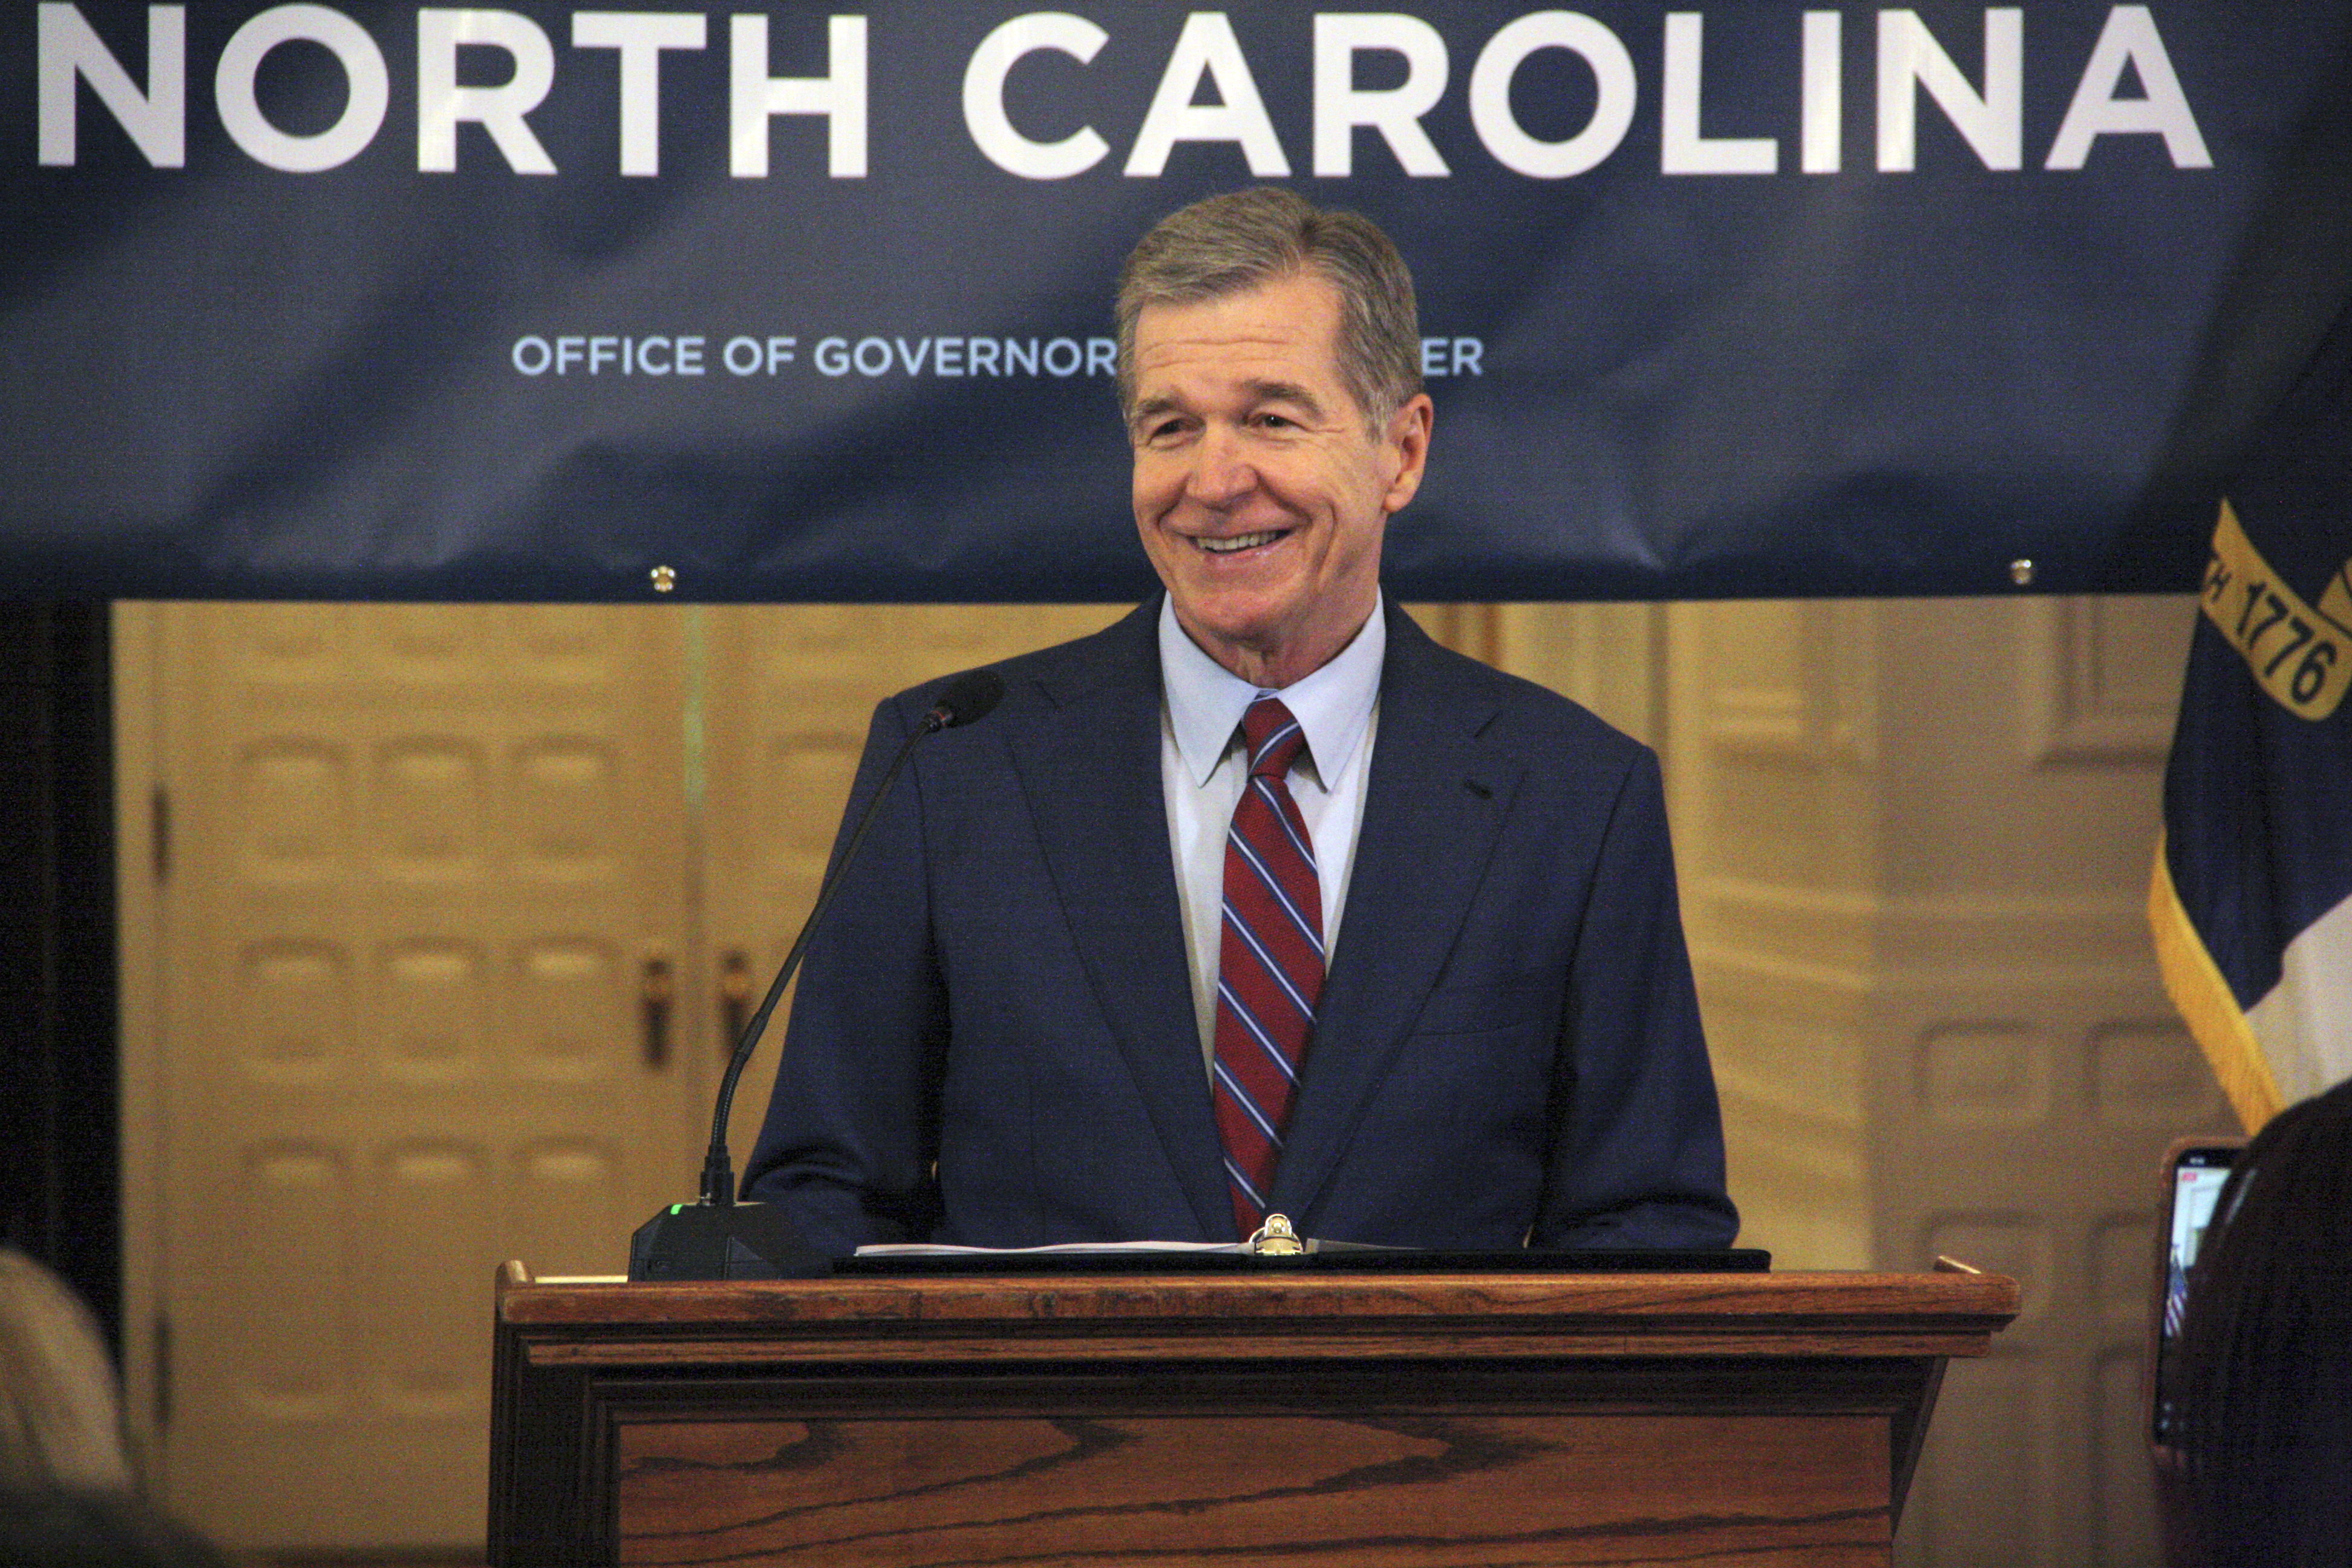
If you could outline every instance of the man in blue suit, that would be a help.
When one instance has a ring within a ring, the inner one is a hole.
[[[828,1251],[902,1239],[1007,1247],[1125,1239],[1235,1240],[1269,1212],[1312,1237],[1424,1247],[1724,1246],[1734,1236],[1718,1116],[1678,913],[1654,756],[1565,699],[1437,647],[1380,594],[1383,527],[1417,490],[1432,437],[1409,273],[1370,222],[1264,188],[1208,199],[1161,222],[1130,257],[1119,285],[1119,363],[1139,535],[1167,592],[1100,634],[1004,663],[1005,699],[987,721],[928,741],[882,809],[803,971],[774,1097],[745,1184]],[[934,684],[882,703],[852,795],[854,813],[931,702]]]

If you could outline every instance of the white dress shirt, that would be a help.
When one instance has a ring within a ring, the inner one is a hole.
[[[1225,670],[1191,640],[1164,598],[1158,628],[1163,685],[1160,760],[1163,788],[1204,1070],[1213,1063],[1225,848],[1231,820],[1248,774],[1239,722],[1261,689]],[[1320,668],[1276,692],[1302,728],[1307,743],[1287,781],[1313,845],[1320,888],[1327,962],[1335,949],[1364,805],[1385,644],[1382,604],[1378,597],[1370,617],[1348,646]]]

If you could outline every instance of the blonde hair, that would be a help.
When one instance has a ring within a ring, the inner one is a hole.
[[[121,1405],[114,1373],[96,1323],[79,1300],[40,1263],[13,1247],[0,1246],[0,1487],[26,1490],[56,1488],[127,1491],[132,1483],[122,1438]]]

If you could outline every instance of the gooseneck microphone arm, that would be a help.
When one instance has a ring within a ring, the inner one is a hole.
[[[831,1272],[834,1258],[803,1239],[782,1207],[752,1200],[738,1202],[727,1137],[731,1103],[740,1075],[810,942],[811,937],[885,799],[918,742],[938,731],[974,721],[990,712],[1004,694],[1003,680],[993,670],[982,669],[956,678],[942,687],[937,701],[899,748],[845,839],[820,888],[813,908],[761,1005],[741,1032],[718,1095],[698,1203],[669,1205],[635,1230],[631,1238],[629,1277],[634,1282],[817,1277]]]
[[[737,1085],[773,1012],[803,959],[811,939],[889,792],[919,742],[941,730],[972,723],[991,712],[1004,694],[1002,678],[992,669],[982,668],[951,679],[897,752],[825,878],[807,918],[761,1002],[744,1026],[721,1082],[714,1111],[710,1141],[701,1175],[700,1194],[704,1205],[726,1208],[736,1204],[736,1184],[728,1142],[729,1124]]]

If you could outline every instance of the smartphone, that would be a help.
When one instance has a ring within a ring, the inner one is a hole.
[[[2158,1241],[2161,1261],[2152,1323],[2152,1442],[2171,1447],[2177,1437],[2172,1384],[2188,1290],[2188,1273],[2197,1259],[2215,1214],[2216,1203],[2242,1145],[2242,1140],[2182,1140],[2168,1152],[2167,1163],[2168,1188]]]

